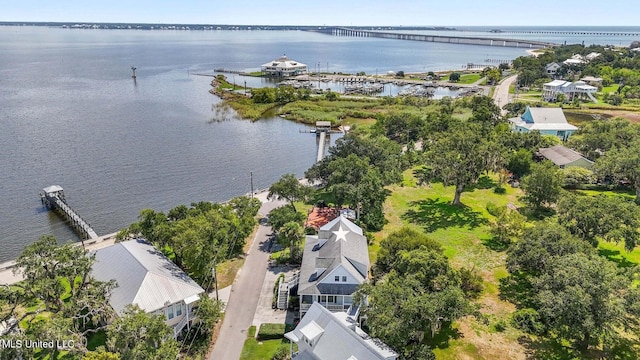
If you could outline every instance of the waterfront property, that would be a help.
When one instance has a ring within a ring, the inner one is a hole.
[[[301,75],[307,73],[307,65],[290,59],[284,55],[279,58],[267,63],[263,64],[261,68],[263,75],[273,77],[287,77]]]
[[[109,281],[113,279],[117,282],[117,286],[112,292],[109,303],[118,315],[122,314],[126,306],[130,304],[138,305],[146,313],[164,315],[166,324],[173,328],[174,339],[186,328],[189,328],[194,321],[194,308],[197,304],[204,290],[157,249],[142,239],[137,239],[118,243],[96,251],[96,261],[92,269],[92,274],[98,281]]]
[[[367,278],[370,265],[366,238],[363,234],[362,229],[341,215],[321,227],[317,235],[307,235],[300,272],[298,291],[300,302],[300,314],[302,318],[314,302],[318,302],[331,311],[344,311],[351,306],[353,293]]]
[[[598,90],[596,87],[589,85],[584,81],[571,82],[563,80],[553,80],[553,81],[543,84],[542,100],[553,102],[557,100],[559,94],[564,94],[566,100],[570,101],[576,98],[586,98],[594,102],[598,102],[593,95]]]
[[[558,137],[564,141],[579,128],[568,123],[563,111],[561,108],[531,108],[527,106],[525,111],[522,116],[509,119],[513,131],[521,132],[538,131],[543,135],[553,135]]]
[[[285,337],[291,341],[291,346],[290,350],[292,359],[301,360],[331,360],[335,359],[356,360],[373,359],[384,360],[395,360],[399,355],[379,339],[372,338],[358,326],[354,316],[345,312],[332,312],[315,302],[293,331],[286,333]],[[293,343],[297,344],[299,352],[293,353]]]
[[[564,168],[573,166],[582,167],[588,169],[592,168],[594,162],[586,158],[579,153],[562,145],[557,145],[547,148],[540,148],[538,152],[539,156],[548,160],[549,160],[561,168]]]

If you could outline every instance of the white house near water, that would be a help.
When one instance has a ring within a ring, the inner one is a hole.
[[[307,235],[300,272],[298,291],[300,302],[300,317],[304,315],[316,301],[331,311],[345,311],[351,306],[353,293],[367,278],[370,264],[366,239],[361,229],[343,216],[338,217],[320,228],[318,235]]]
[[[307,65],[290,59],[284,55],[277,59],[262,65],[261,70],[264,75],[274,77],[287,77],[299,75],[307,73]]]
[[[531,108],[527,106],[526,110],[522,116],[509,119],[513,131],[520,132],[538,131],[543,135],[553,135],[558,137],[564,141],[579,128],[568,123],[561,108]]]
[[[125,307],[129,304],[137,305],[146,312],[152,314],[159,314],[165,316],[165,323],[173,328],[174,338],[178,336],[183,329],[188,328],[195,319],[193,313],[194,307],[198,302],[201,294],[206,292],[185,273],[153,246],[140,239],[117,243],[96,251],[96,260],[92,269],[92,276],[100,281],[116,280],[117,286],[112,292],[109,302],[117,314],[121,315]]]
[[[553,80],[553,81],[543,84],[542,98],[546,101],[556,101],[559,94],[564,94],[567,100],[571,101],[575,98],[587,98],[593,102],[597,102],[597,99],[592,95],[598,90],[596,87],[589,85],[584,81],[571,82],[563,80]]]
[[[298,352],[294,353],[291,347],[292,359],[299,360],[394,360],[399,356],[396,352],[378,339],[372,338],[360,328],[357,325],[356,319],[344,312],[332,312],[315,302],[293,331],[286,333],[285,337],[298,345]]]

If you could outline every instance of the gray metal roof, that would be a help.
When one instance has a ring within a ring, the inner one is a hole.
[[[163,308],[167,305],[179,302],[192,296],[201,294],[205,291],[194,281],[158,250],[144,240],[138,239],[118,243],[96,251],[96,261],[92,269],[92,276],[101,281],[116,280],[118,287],[113,290],[110,300],[110,305],[119,315],[127,304],[136,304],[146,312],[152,312]]]
[[[362,234],[362,230],[357,226],[344,217],[340,216],[321,228],[317,236],[307,236],[300,273],[299,294],[337,294],[348,295],[352,294],[357,286],[344,284],[318,284],[335,269],[341,265],[356,279],[361,283],[366,280],[370,263],[366,238]],[[318,274],[315,269],[326,269]]]
[[[557,145],[547,148],[540,148],[539,153],[547,159],[551,161],[555,164],[559,166],[567,165],[576,161],[582,159],[590,163],[594,163],[593,162],[585,158],[579,153],[573,150],[562,145]]]
[[[392,360],[397,358],[397,353],[381,341],[370,337],[363,331],[347,316],[343,313],[333,313],[318,303],[314,303],[293,331],[286,333],[285,337],[299,344],[301,350],[294,360],[346,360],[350,359],[373,360]],[[314,330],[314,345],[310,348],[304,343],[298,343],[305,338],[304,330],[310,326],[322,329],[320,335]]]

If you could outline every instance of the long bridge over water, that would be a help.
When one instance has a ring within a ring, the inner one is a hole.
[[[551,47],[559,45],[554,43],[530,40],[524,40],[484,37],[471,37],[442,35],[412,34],[376,31],[362,29],[339,27],[325,27],[321,28],[310,30],[311,31],[336,36],[365,37],[418,41],[456,44],[490,46],[509,47],[536,49]]]

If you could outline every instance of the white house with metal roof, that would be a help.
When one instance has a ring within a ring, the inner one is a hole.
[[[194,307],[198,302],[201,294],[206,292],[200,286],[157,249],[142,239],[121,242],[95,251],[96,259],[92,269],[92,276],[100,281],[116,280],[117,286],[112,292],[109,302],[117,314],[121,315],[126,306],[130,304],[138,305],[146,313],[164,315],[166,324],[173,328],[175,338],[184,329],[189,327],[195,318],[193,313]]]
[[[290,59],[284,55],[279,58],[267,63],[263,64],[261,68],[262,73],[267,76],[278,77],[287,77],[299,75],[307,73],[307,65]]]
[[[363,234],[362,229],[343,216],[338,216],[337,218],[326,224],[319,229],[318,235],[307,235],[305,244],[298,286],[298,293],[300,301],[300,314],[302,318],[314,302],[318,302],[331,311],[345,311],[352,305],[352,295],[356,290],[367,278],[370,265],[366,238]]]
[[[522,116],[509,119],[513,131],[522,132],[538,131],[543,135],[553,135],[565,140],[579,128],[569,124],[561,108],[531,108],[527,106],[525,111]]]
[[[332,312],[315,302],[309,309],[294,330],[285,334],[286,339],[291,340],[291,344],[296,343],[299,351],[294,354],[291,346],[292,359],[299,360],[394,360],[399,356],[396,352],[378,339],[372,338],[359,327],[355,318],[344,312]]]
[[[571,101],[575,98],[587,98],[593,102],[597,102],[597,99],[592,95],[598,91],[597,87],[589,85],[584,81],[571,82],[563,80],[553,80],[553,81],[543,84],[542,99],[546,101],[556,101],[559,94],[564,94],[567,100]]]

